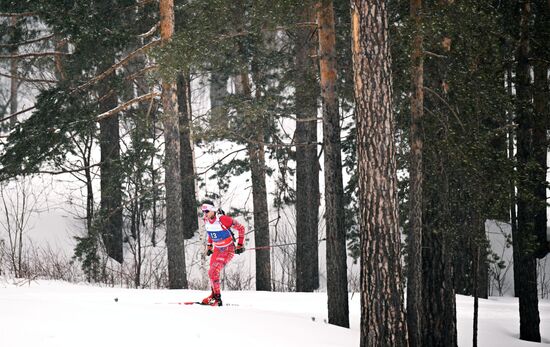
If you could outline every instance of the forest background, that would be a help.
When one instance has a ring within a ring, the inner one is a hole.
[[[485,297],[490,294],[519,294],[524,339],[537,340],[537,299],[549,297],[547,221],[550,33],[549,1],[374,1],[368,12],[363,1],[175,1],[129,0],[107,1],[0,1],[0,107],[2,126],[0,169],[2,212],[0,242],[0,272],[18,277],[59,279],[143,288],[207,288],[204,242],[197,209],[201,200],[208,197],[247,226],[247,252],[239,259],[240,265],[225,274],[224,288],[287,291],[328,290],[329,323],[347,326],[347,291],[366,292],[359,275],[371,271],[365,256],[370,235],[392,246],[380,253],[385,264],[403,264],[403,276],[387,294],[402,292],[406,277],[410,343],[420,345],[456,345],[455,293]],[[397,205],[387,197],[372,205],[366,204],[360,182],[367,182],[369,164],[360,160],[364,148],[374,157],[387,153],[389,178],[396,174]],[[396,146],[383,147],[383,140],[368,146],[369,127],[360,127],[362,115],[391,115],[384,133]],[[388,202],[399,213],[371,228],[368,217]],[[428,337],[429,326],[414,327],[414,311],[432,324],[444,326],[447,333]],[[388,94],[377,104],[361,94],[361,87],[370,83]],[[367,32],[370,16],[378,11],[387,36]],[[361,84],[358,80],[377,68],[390,78]],[[371,56],[361,51],[364,37],[377,38]],[[390,64],[370,65],[360,64],[380,53]]]

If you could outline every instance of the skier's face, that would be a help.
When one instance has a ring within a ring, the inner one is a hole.
[[[210,211],[206,210],[206,211],[203,210],[204,217],[209,219],[213,219],[215,216],[215,211]]]

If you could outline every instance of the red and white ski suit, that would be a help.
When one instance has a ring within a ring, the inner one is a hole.
[[[238,231],[237,245],[238,244],[243,246],[245,230],[244,226],[239,223],[229,216],[224,215],[220,216],[216,216],[214,219],[204,218],[205,229],[207,234],[208,244],[213,246],[213,252],[210,259],[210,268],[208,273],[210,280],[213,294],[220,294],[220,272],[233,257],[235,253],[235,245],[230,228]]]

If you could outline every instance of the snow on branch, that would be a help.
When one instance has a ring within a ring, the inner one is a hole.
[[[150,92],[152,93],[145,94],[128,101],[108,111],[101,114],[96,117],[96,121],[101,121],[109,117],[126,109],[133,104],[138,103],[144,100],[151,99],[155,97],[160,96],[160,92]]]

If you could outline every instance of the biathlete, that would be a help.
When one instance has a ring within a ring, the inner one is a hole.
[[[222,306],[222,302],[220,288],[220,274],[222,269],[228,264],[235,254],[239,254],[244,252],[244,239],[245,227],[229,216],[225,215],[222,210],[219,215],[212,201],[205,201],[201,206],[204,224],[207,235],[207,256],[211,256],[208,274],[211,286],[211,294],[202,300],[202,304],[214,306]],[[238,236],[236,241],[231,229],[238,230]]]

